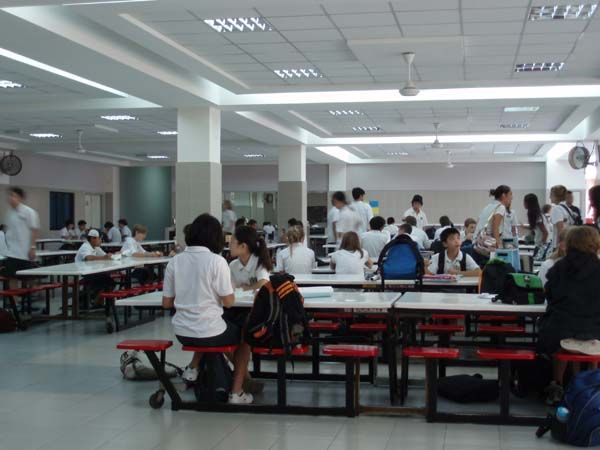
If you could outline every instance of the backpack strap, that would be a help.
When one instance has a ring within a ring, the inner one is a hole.
[[[559,206],[563,207],[567,212],[574,225],[576,225],[578,222],[577,217],[573,215],[573,211],[566,205],[561,203]],[[581,220],[581,216],[578,216],[579,220]]]
[[[445,249],[444,251],[437,254],[438,256],[438,261],[437,274],[439,275],[444,274],[445,266],[445,260],[446,254]]]
[[[462,272],[464,272],[466,271],[467,253],[461,250],[462,254],[462,258],[460,262],[460,268]]]

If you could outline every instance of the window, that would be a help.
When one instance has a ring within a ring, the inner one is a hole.
[[[74,219],[74,193],[56,192],[50,192],[50,206],[49,210],[50,216],[50,230],[59,230],[63,228],[66,220],[70,219]]]

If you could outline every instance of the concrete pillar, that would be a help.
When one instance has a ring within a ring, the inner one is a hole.
[[[205,108],[190,108],[178,110],[178,128],[175,197],[176,236],[179,243],[185,243],[182,231],[184,226],[190,223],[199,215],[203,213],[209,213],[221,220],[222,202],[222,169],[220,159],[221,152],[220,147],[221,138],[220,111],[212,107]]]
[[[121,217],[120,206],[120,167],[113,167],[112,170],[112,219],[115,224],[119,221]]]
[[[307,225],[307,197],[306,174],[306,149],[304,145],[286,147],[279,149],[278,183],[278,210],[277,214],[279,227],[287,227],[287,221],[292,217],[302,221],[305,226]]]

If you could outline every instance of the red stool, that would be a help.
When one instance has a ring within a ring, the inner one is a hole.
[[[62,283],[51,283],[43,284],[33,287],[35,290],[35,292],[45,292],[45,297],[46,309],[45,307],[46,314],[50,314],[50,292],[56,289],[62,288]]]
[[[311,346],[312,352],[312,373],[316,378],[320,373],[320,342],[322,334],[331,334],[337,332],[341,329],[341,322],[308,322],[308,328],[312,338]]]
[[[455,321],[462,320],[464,319],[464,315],[460,314],[432,314],[431,319],[436,322],[441,321]]]
[[[393,350],[391,343],[391,338],[388,334],[388,325],[384,323],[366,322],[362,322],[360,323],[352,323],[349,328],[351,332],[367,334],[369,337],[368,344],[372,345],[376,344],[376,340],[374,339],[374,335],[381,333],[382,337],[381,341],[384,348],[387,349],[386,354],[389,360],[388,363],[391,374],[392,372],[391,364],[395,364],[395,358],[390,357]],[[371,383],[374,384],[377,376],[377,362],[374,358],[369,361],[369,378]]]
[[[437,345],[440,347],[446,348],[450,346],[451,337],[456,333],[464,333],[466,328],[462,325],[454,324],[417,324],[417,331],[421,332],[421,345],[425,345],[425,334],[433,334],[437,336]],[[438,364],[439,370],[439,378],[444,377],[446,374],[445,365],[443,361]],[[404,359],[404,363],[408,366],[408,359]]]
[[[323,352],[326,355],[341,359],[345,362],[346,370],[346,409],[348,417],[356,417],[360,412],[360,365],[361,359],[367,358],[371,360],[376,360],[379,350],[376,346],[356,345],[329,345],[324,347]],[[392,383],[392,378],[389,382]]]
[[[21,318],[18,307],[16,302],[15,297],[21,297],[22,305],[24,309],[24,300],[30,297],[32,293],[37,291],[33,288],[17,288],[13,289],[8,289],[0,291],[0,295],[6,300],[7,299],[13,314],[16,322],[19,329],[24,330],[27,328],[27,325]]]
[[[335,320],[337,319],[342,320],[353,319],[353,313],[339,312],[316,312],[312,315],[315,320]]]
[[[504,344],[507,337],[512,336],[516,336],[525,334],[526,330],[524,326],[518,325],[481,325],[477,327],[477,334],[480,335],[489,336],[492,342],[498,345]]]

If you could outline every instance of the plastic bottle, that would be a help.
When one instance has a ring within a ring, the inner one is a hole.
[[[562,423],[566,423],[569,420],[570,412],[567,408],[563,406],[559,406],[556,411],[556,417],[558,421]]]

